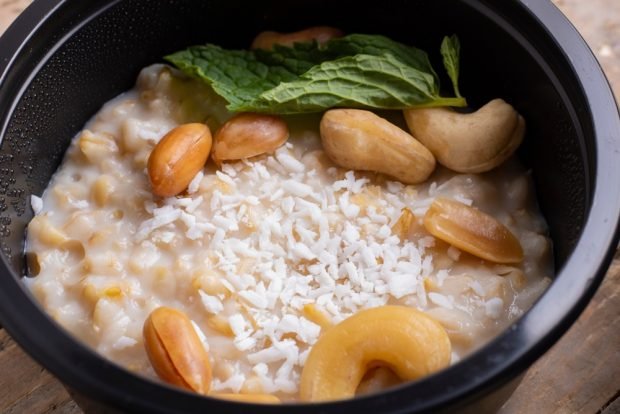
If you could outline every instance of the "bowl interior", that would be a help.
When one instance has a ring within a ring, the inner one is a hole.
[[[1,284],[12,283],[25,273],[23,251],[24,229],[32,214],[29,202],[30,194],[40,195],[58,166],[71,139],[102,104],[132,86],[140,69],[149,64],[161,61],[162,56],[192,44],[208,42],[236,48],[246,48],[255,34],[262,30],[291,31],[314,25],[331,25],[350,32],[383,34],[428,51],[438,72],[444,74],[438,48],[444,35],[458,34],[462,43],[461,90],[473,108],[499,96],[514,105],[529,123],[526,141],[519,153],[521,160],[532,169],[540,205],[550,227],[557,269],[563,266],[575,246],[585,222],[591,199],[596,161],[595,151],[588,108],[576,77],[565,57],[545,31],[518,2],[431,0],[391,0],[368,6],[356,1],[301,0],[295,1],[232,2],[219,0],[119,1],[60,1],[52,16],[41,25],[16,58],[0,93],[0,108],[3,136],[0,151],[0,240],[3,257],[12,274],[1,274]],[[442,74],[444,86],[450,84]]]
[[[557,268],[561,267],[575,244],[584,222],[589,199],[593,153],[583,135],[585,104],[579,94],[561,55],[549,45],[540,44],[538,51],[521,42],[525,33],[535,40],[539,30],[530,20],[511,17],[514,27],[504,26],[486,16],[466,1],[391,1],[390,6],[379,11],[371,7],[362,9],[353,1],[252,2],[243,5],[243,13],[234,2],[176,0],[156,3],[145,1],[119,2],[98,1],[83,5],[68,1],[57,12],[58,17],[40,29],[44,34],[29,42],[39,63],[31,56],[21,56],[20,65],[33,66],[10,80],[13,86],[23,86],[8,123],[0,153],[0,165],[4,166],[0,180],[1,237],[3,250],[17,274],[24,274],[22,255],[24,229],[32,214],[27,200],[28,194],[41,194],[59,163],[70,140],[103,103],[132,86],[141,67],[161,60],[164,55],[190,45],[209,42],[233,48],[247,48],[254,35],[262,30],[292,31],[313,25],[331,25],[352,32],[383,34],[428,51],[444,85],[449,85],[440,61],[439,46],[443,36],[457,33],[462,42],[461,89],[472,107],[478,107],[495,97],[501,97],[516,107],[529,123],[526,141],[520,152],[521,161],[532,168],[540,203],[550,226]],[[70,19],[81,12],[92,17],[92,21]],[[355,19],[349,18],[352,10],[356,12]]]

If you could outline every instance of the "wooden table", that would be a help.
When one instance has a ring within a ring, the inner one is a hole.
[[[541,413],[620,414],[620,255],[617,255],[601,287],[592,301],[576,323],[561,340],[534,365],[528,370],[522,383],[499,413],[504,414]],[[0,414],[39,414],[44,413],[73,414],[83,413],[56,379],[27,356],[2,328],[0,330]],[[616,96],[620,96],[620,0],[554,0],[567,16],[575,23],[599,58],[614,88]],[[0,34],[30,0],[0,0]]]

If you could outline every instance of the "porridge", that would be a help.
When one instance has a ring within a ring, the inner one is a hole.
[[[185,388],[217,396],[253,395],[265,402],[307,400],[303,388],[316,377],[302,372],[328,364],[336,346],[361,346],[350,338],[367,332],[375,338],[369,348],[380,348],[382,341],[393,344],[404,359],[411,351],[400,322],[411,320],[417,332],[440,343],[425,354],[418,350],[411,358],[430,358],[438,348],[448,356],[434,369],[409,375],[403,367],[372,363],[382,355],[372,353],[355,375],[365,378],[355,392],[374,392],[404,379],[411,379],[460,360],[487,342],[523,314],[548,286],[552,272],[551,245],[544,220],[537,209],[529,174],[512,158],[489,173],[457,173],[440,166],[420,184],[406,184],[387,175],[370,172],[371,159],[356,168],[327,154],[325,139],[327,124],[317,115],[284,116],[286,134],[273,140],[274,149],[226,157],[232,151],[215,136],[212,158],[178,191],[156,181],[151,164],[161,139],[180,125],[203,123],[215,132],[232,117],[224,100],[202,83],[162,64],[143,69],[135,88],[106,104],[73,140],[63,162],[41,198],[32,197],[36,215],[29,226],[26,248],[31,276],[24,281],[47,312],[68,331],[107,358],[136,373],[182,385],[166,376],[167,367],[152,367],[164,357],[181,368],[166,338],[177,336],[200,361],[193,366]],[[481,225],[498,237],[480,243],[472,226]],[[183,165],[190,165],[201,150],[189,150]],[[323,353],[310,361],[312,347],[322,342],[315,354]],[[425,168],[422,160],[412,173]]]

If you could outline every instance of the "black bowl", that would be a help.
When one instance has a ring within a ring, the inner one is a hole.
[[[34,2],[0,40],[0,237],[2,261],[0,268],[0,321],[17,342],[32,356],[74,390],[101,405],[128,412],[171,413],[237,412],[328,413],[357,412],[447,412],[469,409],[479,412],[504,395],[500,392],[558,340],[579,315],[601,281],[617,244],[620,203],[620,121],[613,95],[593,55],[577,32],[549,1],[441,0],[385,0],[372,6],[358,1],[315,0],[242,2],[215,0],[92,0],[51,0]],[[529,131],[519,157],[532,169],[542,210],[550,226],[557,272],[554,282],[538,302],[513,326],[470,357],[436,375],[374,396],[318,405],[252,406],[203,398],[132,375],[78,343],[43,312],[20,282],[25,272],[23,251],[24,229],[32,214],[28,203],[30,194],[41,194],[58,165],[71,138],[106,101],[132,86],[141,67],[161,60],[161,56],[186,46],[208,41],[230,47],[245,48],[256,33],[265,29],[288,31],[325,23],[352,32],[380,33],[435,52],[443,35],[458,33],[463,44],[462,91],[474,106],[499,96],[514,104],[528,121]]]

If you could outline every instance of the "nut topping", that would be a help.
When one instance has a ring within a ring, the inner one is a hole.
[[[169,197],[174,196],[184,191],[195,176],[204,166],[208,158],[212,143],[211,132],[206,125],[198,123],[191,123],[178,126],[166,134],[154,148],[148,160],[147,167],[153,193],[161,197]]]
[[[207,394],[210,388],[212,376],[212,372],[208,354],[203,345],[192,323],[186,314],[173,308],[161,307],[153,311],[145,322],[143,332],[146,351],[153,367],[161,379],[171,384],[202,394]]]

